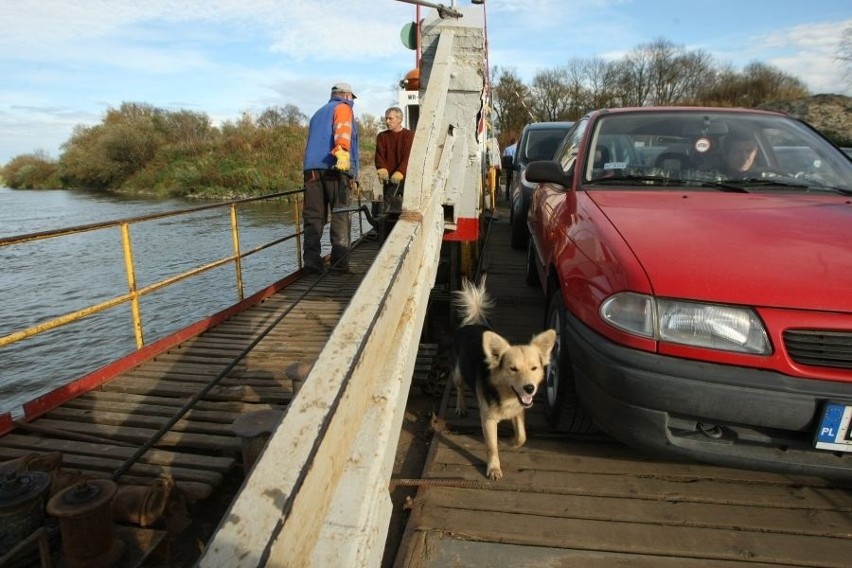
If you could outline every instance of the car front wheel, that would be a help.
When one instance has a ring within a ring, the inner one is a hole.
[[[546,393],[546,417],[551,429],[575,433],[591,433],[599,431],[582,407],[576,392],[573,364],[567,346],[567,336],[565,332],[566,313],[560,289],[556,289],[549,299],[546,322],[547,327],[556,331],[557,337],[546,373],[545,389]]]

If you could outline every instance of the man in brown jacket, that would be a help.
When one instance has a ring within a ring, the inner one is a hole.
[[[385,121],[387,129],[377,134],[376,145],[375,162],[378,177],[383,186],[384,211],[397,213],[401,212],[403,189],[409,157],[414,137],[414,132],[403,127],[403,113],[399,107],[389,107],[385,113]]]

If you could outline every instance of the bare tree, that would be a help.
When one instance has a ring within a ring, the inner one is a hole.
[[[770,100],[795,99],[806,97],[809,93],[804,83],[800,80],[772,66],[758,62],[752,62],[745,66],[740,73],[728,67],[716,72],[713,83],[705,86],[696,96],[695,103],[719,106],[755,107]]]
[[[279,126],[287,126],[289,127],[303,125],[307,123],[307,116],[301,112],[299,108],[292,104],[287,104],[283,107],[279,106],[271,106],[264,110],[257,119],[257,126],[263,128],[269,128]]]
[[[626,55],[624,59],[616,65],[614,100],[618,106],[643,106],[650,102],[652,90],[652,62],[648,50],[636,49]]]
[[[712,75],[712,57],[707,53],[700,50],[689,52],[682,46],[677,46],[667,40],[661,38],[651,43],[640,46],[639,50],[645,53],[645,60],[649,61],[650,93],[649,104],[662,105],[680,104],[693,99],[705,83],[707,75]]]
[[[583,115],[590,108],[589,99],[589,94],[587,86],[588,80],[588,60],[581,58],[572,58],[563,69],[565,76],[565,85],[567,90],[568,104],[568,114],[566,118],[570,120],[575,120]]]
[[[585,110],[613,106],[616,100],[615,94],[618,81],[618,64],[599,58],[593,58],[586,61],[584,66],[587,86],[586,93]]]
[[[801,98],[810,94],[802,81],[787,74],[777,68],[770,65],[758,62],[749,63],[743,70],[744,92],[747,106],[756,106],[768,100],[777,99],[792,99]]]
[[[753,62],[739,72],[729,64],[718,65],[704,50],[689,51],[662,38],[639,46],[618,60],[608,61],[598,58],[573,58],[561,67],[537,71],[530,86],[525,85],[514,69],[493,68],[493,100],[496,126],[500,134],[501,147],[519,134],[525,124],[532,121],[575,120],[591,109],[626,106],[697,104],[712,106],[734,106],[753,107],[770,100],[803,98],[809,94],[803,82],[769,65]],[[844,61],[852,61],[852,26],[844,30],[844,42],[837,55]]]
[[[843,30],[842,34],[840,46],[837,53],[837,59],[845,63],[844,77],[847,84],[847,86],[852,86],[852,26],[848,26]]]
[[[571,105],[571,96],[566,69],[541,70],[534,76],[531,89],[533,96],[533,115],[540,121],[552,121],[569,120]]]

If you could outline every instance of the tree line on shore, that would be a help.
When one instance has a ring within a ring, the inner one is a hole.
[[[538,72],[529,84],[524,84],[512,69],[495,68],[493,72],[495,123],[502,135],[500,143],[518,136],[526,123],[542,121],[574,121],[591,109],[602,108],[683,105],[756,108],[770,101],[800,99],[811,94],[801,80],[770,65],[755,61],[738,71],[729,64],[717,64],[710,54],[702,50],[690,50],[661,38],[638,46],[618,60],[606,60],[598,57],[570,59],[564,66]]]
[[[164,110],[144,103],[126,102],[107,111],[99,125],[76,127],[56,160],[39,151],[17,156],[0,168],[0,179],[10,188],[82,188],[131,193],[212,198],[231,198],[266,194],[302,186],[302,160],[307,133],[307,116],[293,105],[269,107],[256,116],[246,113],[236,120],[216,127],[206,113]],[[811,95],[802,81],[769,65],[754,61],[738,72],[729,65],[719,65],[703,50],[690,51],[663,39],[639,46],[620,59],[611,61],[598,58],[572,59],[565,65],[539,71],[527,85],[512,68],[492,68],[492,121],[502,148],[519,135],[525,124],[538,121],[575,120],[592,108],[659,105],[698,105],[732,107],[758,107],[770,101],[790,101]],[[365,113],[357,119],[361,144],[361,163],[372,164],[376,135],[382,127],[382,119]],[[852,140],[834,139],[840,145],[851,145]]]
[[[93,126],[77,126],[61,148],[62,152],[57,161],[40,152],[16,156],[0,170],[5,185],[13,189],[82,188],[133,194],[147,194],[169,197],[235,198],[267,194],[302,186],[302,162],[307,134],[307,117],[292,105],[269,107],[257,116],[246,113],[236,120],[215,127],[207,114],[184,110],[173,111],[161,109],[145,103],[125,102],[116,109],[108,109],[101,123]],[[375,139],[377,120],[367,115],[358,118],[360,131]],[[374,151],[368,142],[362,153]]]

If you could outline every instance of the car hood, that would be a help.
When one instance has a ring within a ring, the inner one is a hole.
[[[655,295],[738,304],[852,312],[852,202],[840,196],[822,196],[679,192],[588,192],[623,237],[645,270]]]

